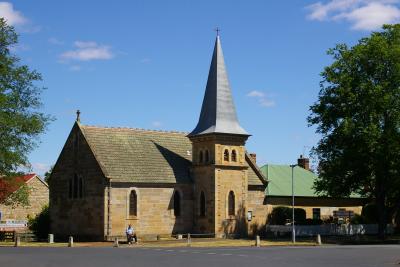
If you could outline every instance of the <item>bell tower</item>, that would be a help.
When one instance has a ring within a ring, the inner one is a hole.
[[[248,182],[248,168],[245,157],[245,143],[250,135],[241,127],[238,121],[229,83],[219,35],[217,34],[204,97],[199,120],[197,126],[188,136],[192,143],[192,171],[194,179],[194,230],[199,233],[213,233],[219,236],[233,234],[239,234],[246,229],[245,223],[246,205]]]

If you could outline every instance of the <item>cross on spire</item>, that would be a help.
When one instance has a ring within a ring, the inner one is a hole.
[[[219,35],[220,30],[221,31],[219,27],[217,27],[213,30],[215,30],[217,34],[218,37]]]
[[[81,114],[80,110],[77,110],[76,113],[76,121],[79,122],[80,122],[80,114]]]

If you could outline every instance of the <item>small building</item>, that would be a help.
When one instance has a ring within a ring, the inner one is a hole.
[[[28,174],[21,176],[15,177],[12,181],[8,181],[8,179],[0,179],[0,187],[2,188],[2,192],[0,200],[0,221],[22,221],[27,220],[28,216],[33,217],[37,215],[41,211],[43,207],[49,203],[49,190],[48,186],[38,175],[34,174]],[[10,195],[15,193],[20,190],[23,185],[26,185],[29,193],[28,198],[29,203],[27,206],[17,205],[5,205],[4,203]]]
[[[357,195],[352,195],[348,198],[323,197],[317,194],[313,187],[318,176],[309,169],[309,159],[301,156],[298,160],[298,165],[293,168],[295,204],[295,208],[301,208],[305,210],[307,219],[319,219],[323,220],[331,218],[340,219],[346,219],[356,214],[360,214],[365,200]],[[267,164],[261,167],[262,172],[267,177],[269,182],[265,191],[266,199],[266,204],[270,213],[274,207],[281,206],[292,206],[292,167],[288,165]]]

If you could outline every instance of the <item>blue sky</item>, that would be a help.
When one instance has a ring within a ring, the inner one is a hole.
[[[326,54],[326,50],[338,43],[354,44],[357,40],[380,28],[383,23],[397,23],[400,19],[400,6],[397,0],[367,0],[291,1],[132,1],[22,1],[0,2],[0,16],[5,17],[17,30],[20,35],[20,44],[12,49],[26,64],[42,73],[44,81],[40,84],[48,89],[43,94],[44,112],[54,115],[56,119],[41,137],[41,143],[29,156],[34,171],[41,174],[56,161],[75,119],[75,110],[81,109],[81,123],[90,125],[131,127],[166,130],[191,131],[196,125],[200,111],[215,37],[213,29],[217,26],[221,28],[221,40],[234,99],[241,124],[252,135],[247,144],[248,151],[257,153],[258,163],[294,163],[300,154],[308,155],[310,149],[319,140],[314,128],[307,127],[306,117],[309,113],[309,106],[317,100],[320,78],[319,74],[331,60]]]

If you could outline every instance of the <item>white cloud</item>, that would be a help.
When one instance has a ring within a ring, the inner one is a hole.
[[[50,169],[51,165],[46,163],[40,163],[36,162],[38,163],[32,163],[32,168],[33,172],[37,174],[42,175]]]
[[[264,107],[271,107],[275,106],[275,102],[268,96],[264,93],[260,91],[254,90],[247,94],[248,97],[251,97],[256,98],[259,104]]]
[[[65,52],[60,55],[61,59],[66,60],[88,61],[95,60],[105,60],[112,59],[114,56],[112,52],[110,47],[105,45],[100,45],[95,42],[91,41],[89,42],[77,41],[74,43],[75,49],[71,50]]]
[[[162,122],[158,121],[153,121],[152,124],[152,126],[158,128],[162,126]]]
[[[22,14],[22,13],[14,9],[13,4],[8,2],[0,2],[0,17],[4,17],[8,24],[13,26],[22,25],[26,24],[28,21]]]
[[[74,65],[70,66],[69,70],[74,71],[80,71],[82,69],[81,66],[77,65]]]
[[[14,52],[14,53],[16,52],[27,51],[31,49],[32,48],[28,45],[22,44],[21,43],[10,47],[10,51]]]
[[[251,91],[251,92],[247,94],[247,96],[252,97],[264,97],[265,95],[264,93],[256,90],[255,90]]]
[[[376,30],[382,27],[383,24],[391,24],[400,22],[400,13],[399,0],[331,0],[325,3],[318,2],[306,7],[310,12],[307,17],[311,20],[326,21],[338,21],[345,20],[351,23],[351,28],[357,30]]]
[[[151,59],[149,58],[144,58],[140,60],[141,63],[146,64],[150,63],[151,61]]]
[[[48,41],[50,44],[57,45],[63,45],[64,43],[64,42],[54,37],[52,37],[48,39]]]

